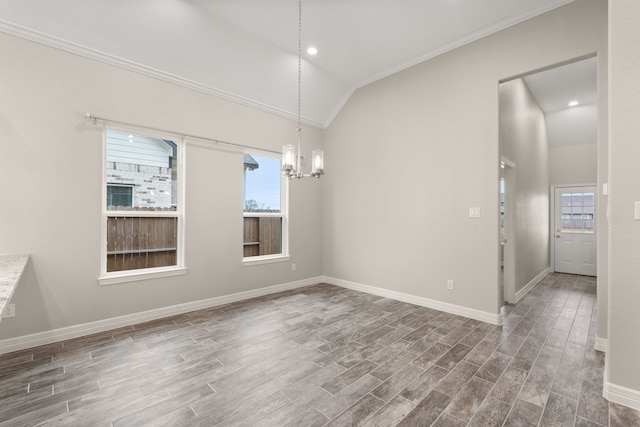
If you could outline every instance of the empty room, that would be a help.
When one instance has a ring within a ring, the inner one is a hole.
[[[0,2],[0,179],[3,184],[0,245],[0,426],[592,426],[640,426],[640,262],[640,144],[640,84],[640,3],[635,0],[429,0],[399,1],[243,0],[77,1],[8,0]]]

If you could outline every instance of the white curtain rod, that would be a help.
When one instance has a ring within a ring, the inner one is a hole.
[[[143,126],[131,123],[115,120],[113,120],[97,116],[90,113],[86,113],[85,118],[91,121],[95,124],[97,121],[101,121],[105,123],[110,123],[134,128],[138,128],[161,133],[170,134],[177,137],[188,138],[209,142],[215,144],[220,144],[240,148],[249,149],[278,154],[282,152],[273,150],[247,145],[235,143],[194,135],[158,128]]]

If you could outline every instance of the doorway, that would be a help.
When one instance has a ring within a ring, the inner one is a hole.
[[[499,201],[500,201],[499,249],[500,253],[499,260],[499,306],[509,303],[516,303],[515,274],[515,246],[516,240],[514,223],[515,219],[515,204],[514,206],[515,184],[515,163],[503,156],[502,155],[500,163],[499,183],[500,195]]]
[[[596,259],[597,236],[596,223],[596,185],[592,186],[579,186],[553,187],[552,250],[553,269],[555,272],[591,276],[597,276]]]
[[[499,300],[514,303],[542,280],[549,271],[554,271],[556,241],[566,241],[564,251],[558,250],[558,256],[570,257],[569,248],[576,244],[572,257],[579,260],[574,264],[582,264],[579,274],[594,274],[596,241],[588,241],[589,231],[576,236],[560,226],[560,233],[555,233],[554,210],[554,194],[549,192],[550,186],[583,186],[597,181],[597,57],[591,56],[574,60],[501,81],[499,85],[499,153],[501,158],[507,157],[518,165],[516,186],[515,179],[515,168],[506,167],[499,177],[504,178],[504,214],[501,205],[500,217]],[[508,228],[510,219],[513,225],[511,235]],[[589,222],[589,212],[585,212],[584,220]],[[513,179],[510,184],[508,173],[513,172]],[[509,209],[509,196],[515,204]],[[578,243],[574,237],[586,240]],[[509,263],[509,254],[513,257],[513,263]]]

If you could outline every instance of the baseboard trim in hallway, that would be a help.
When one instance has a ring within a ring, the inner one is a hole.
[[[608,341],[606,338],[602,338],[597,336],[595,338],[595,342],[594,346],[595,350],[600,351],[606,353],[608,350]]]
[[[523,288],[516,292],[516,303],[522,299],[525,295],[539,283],[549,274],[551,273],[551,268],[547,268],[544,270],[523,287]]]
[[[612,402],[632,408],[636,410],[640,410],[640,391],[634,390],[618,385],[610,383],[605,377],[603,388],[603,397]]]

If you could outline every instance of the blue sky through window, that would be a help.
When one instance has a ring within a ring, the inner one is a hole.
[[[246,202],[252,200],[256,202],[258,210],[263,210],[280,211],[281,207],[280,197],[281,193],[281,167],[279,158],[264,157],[250,154],[256,160],[259,165],[257,169],[245,171],[245,207],[247,206]]]

